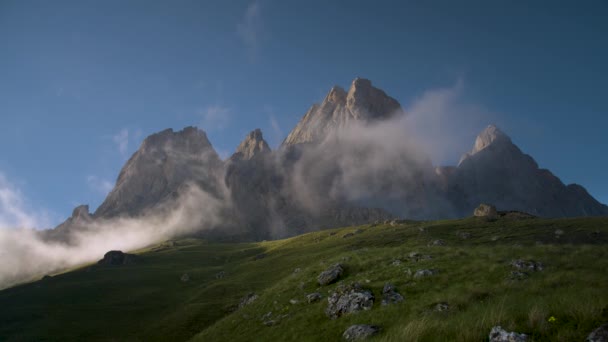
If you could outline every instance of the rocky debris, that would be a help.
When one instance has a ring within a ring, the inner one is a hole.
[[[352,232],[350,232],[345,234],[341,237],[344,238],[348,238],[354,236],[354,233]]]
[[[184,273],[180,278],[181,281],[184,282],[188,282],[190,279],[190,277],[188,273]]]
[[[437,270],[429,269],[423,269],[416,271],[414,275],[414,278],[423,278],[431,276],[436,274],[437,272]]]
[[[267,153],[271,151],[267,143],[264,139],[261,130],[258,128],[248,134],[246,138],[241,142],[232,158],[251,159],[260,154]]]
[[[526,279],[529,275],[528,273],[519,271],[511,271],[509,278],[509,279],[514,280],[521,280]]]
[[[444,312],[449,310],[450,308],[449,304],[445,302],[439,302],[441,303],[437,303],[434,307],[434,311],[439,312]]]
[[[432,241],[430,244],[430,246],[444,246],[446,245],[445,241],[441,239],[439,239]]]
[[[494,219],[492,218],[497,218],[498,214],[496,209],[497,208],[492,205],[486,204],[481,203],[474,211],[474,216],[477,217],[484,217]]]
[[[402,263],[402,261],[398,259],[396,259],[392,261],[391,265],[396,266],[400,266]]]
[[[428,255],[422,255],[417,252],[410,252],[409,255],[408,255],[411,260],[415,262],[423,261],[432,259],[432,256]]]
[[[327,285],[332,283],[338,280],[339,277],[343,275],[344,271],[344,269],[342,265],[338,263],[331,266],[327,269],[325,271],[321,272],[317,278],[317,281],[319,285]]]
[[[115,266],[131,264],[135,263],[137,258],[136,255],[124,253],[121,251],[113,250],[106,253],[102,259],[98,261],[98,265],[104,265]]]
[[[526,260],[518,259],[510,262],[510,265],[515,268],[519,270],[527,270],[536,272],[538,271],[542,271],[544,267],[544,265],[540,262],[539,262],[532,260]]]
[[[322,297],[322,295],[318,292],[313,292],[315,293],[311,293],[307,295],[306,294],[307,302],[310,304],[319,301]]]
[[[556,229],[554,233],[557,238],[562,237],[560,236],[564,235],[564,231],[561,229]]]
[[[240,300],[238,307],[239,309],[254,302],[258,297],[258,295],[253,292],[250,292]]]
[[[590,333],[586,339],[586,342],[608,342],[608,323],[605,323]]]
[[[381,304],[384,305],[394,304],[403,301],[404,299],[402,295],[398,293],[393,285],[389,283],[386,283],[383,288],[383,298]]]
[[[494,326],[491,330],[489,337],[489,342],[524,342],[529,340],[527,335],[514,332],[508,332],[500,326]]]
[[[291,299],[289,300],[290,304],[295,305],[299,303],[300,302],[296,299]]]
[[[348,328],[346,330],[343,334],[343,338],[348,341],[362,340],[376,334],[380,332],[380,327],[373,325],[360,324],[356,325],[352,325]]]
[[[268,255],[264,253],[259,253],[261,254],[257,254],[254,258],[254,260],[259,260],[263,259]]]
[[[458,232],[457,235],[459,238],[464,240],[468,239],[472,236],[471,233],[467,232]]]
[[[220,279],[224,278],[226,274],[225,271],[222,271],[218,272],[215,276],[216,279]]]
[[[375,298],[371,291],[363,289],[359,283],[355,283],[348,285],[339,285],[336,289],[328,298],[328,306],[325,311],[328,317],[335,319],[343,315],[364,310],[369,310],[372,308]]]
[[[299,273],[301,270],[301,268],[295,268],[293,272],[295,274]]]

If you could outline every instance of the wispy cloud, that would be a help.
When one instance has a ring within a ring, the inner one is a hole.
[[[129,130],[125,128],[123,128],[116,134],[112,136],[112,140],[116,145],[120,153],[123,158],[126,158],[127,156],[129,145]]]
[[[272,146],[278,146],[282,141],[284,137],[284,133],[275,115],[274,107],[267,105],[263,107],[265,112],[269,115],[269,122],[271,129],[269,139]]]
[[[207,107],[200,111],[202,118],[201,126],[205,130],[222,130],[229,124],[231,116],[231,111],[229,108],[218,105],[213,105]]]
[[[248,6],[241,21],[237,25],[237,33],[247,48],[252,57],[255,56],[259,47],[260,37],[262,30],[262,21],[260,5],[258,1],[253,1]]]
[[[89,187],[94,191],[99,194],[103,196],[106,196],[113,188],[113,183],[108,180],[92,175],[88,175],[90,176],[87,176],[86,181]]]
[[[25,198],[20,189],[12,183],[0,172],[0,229],[9,228],[47,228],[50,223],[48,213],[44,212],[35,213],[27,207]]]

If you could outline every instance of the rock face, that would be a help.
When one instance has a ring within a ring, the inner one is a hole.
[[[131,264],[135,263],[136,255],[123,253],[122,251],[113,250],[106,253],[102,259],[98,261],[98,264],[102,265],[115,266]]]
[[[380,327],[372,325],[359,324],[357,325],[353,325],[348,328],[343,334],[343,338],[348,341],[364,340],[376,334],[380,331]]]
[[[249,133],[245,140],[242,141],[237,148],[234,158],[251,159],[260,154],[265,154],[271,152],[270,148],[267,143],[263,138],[263,135],[260,129],[256,129]]]
[[[171,128],[147,137],[139,148],[122,169],[119,175],[114,188],[93,215],[96,217],[107,218],[124,215],[136,216],[175,196],[182,186],[190,182],[195,183],[209,193],[217,193],[218,182],[221,181],[221,161],[202,130],[192,127],[188,127],[175,133]]]
[[[319,143],[337,130],[346,128],[351,123],[357,121],[369,122],[375,120],[381,120],[390,118],[396,115],[403,115],[403,111],[398,101],[388,96],[381,90],[372,86],[371,81],[361,78],[356,78],[352,83],[348,92],[338,86],[333,87],[320,105],[316,104],[311,107],[296,127],[292,130],[283,143],[284,146],[306,143]]]

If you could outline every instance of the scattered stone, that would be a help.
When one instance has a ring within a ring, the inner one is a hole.
[[[521,280],[526,279],[529,275],[529,274],[524,272],[518,271],[512,271],[509,278],[513,280]]]
[[[221,271],[219,272],[215,275],[216,280],[217,279],[221,279],[225,277],[225,271]]]
[[[311,293],[306,296],[307,300],[307,302],[310,304],[319,301],[322,297],[322,295],[320,293],[316,292],[312,293]]]
[[[409,276],[413,275],[412,274],[411,270],[410,268],[406,268],[404,271],[404,273],[405,273]]]
[[[338,279],[344,272],[342,265],[338,263],[329,267],[328,269],[320,273],[318,277],[317,276],[317,281],[319,285],[327,285],[332,283],[338,280]]]
[[[254,258],[254,260],[258,260],[263,259],[268,255],[264,253],[259,253],[261,254],[257,254]]]
[[[266,321],[270,319],[272,317],[272,313],[270,310],[268,313],[264,314],[261,318],[262,321]]]
[[[465,240],[470,238],[471,237],[471,233],[467,232],[458,232],[457,235],[459,238]]]
[[[608,323],[605,323],[590,333],[586,339],[586,342],[608,342]]]
[[[473,213],[475,217],[482,217],[491,218],[489,219],[497,218],[498,214],[496,208],[493,206],[488,204],[484,204],[482,203],[475,209]]]
[[[402,262],[400,261],[402,260],[396,259],[391,263],[391,265],[396,266],[400,266]]]
[[[416,271],[414,275],[414,278],[422,278],[426,277],[431,276],[437,273],[437,271],[432,269],[423,269]]]
[[[410,257],[408,258],[417,259],[415,258],[419,257],[420,254],[417,252],[410,252],[408,256]]]
[[[391,283],[387,283],[384,285],[383,292],[383,298],[381,304],[384,305],[394,304],[400,302],[404,300],[403,296],[396,291],[394,285],[390,284]]]
[[[301,268],[295,268],[293,272],[295,274],[300,272],[301,270]]]
[[[491,242],[492,241],[494,242],[499,240],[501,238],[498,236],[492,236],[491,238]]]
[[[371,291],[363,289],[358,283],[347,285],[339,285],[336,289],[328,298],[328,306],[325,312],[331,319],[335,319],[343,315],[364,310],[369,310],[372,308],[375,298]]]
[[[295,305],[299,303],[300,302],[296,299],[290,299],[290,304]]]
[[[238,306],[239,309],[254,302],[258,297],[255,293],[251,292],[242,298]]]
[[[419,232],[423,233],[426,232],[426,227],[420,227],[418,228]]]
[[[106,253],[102,259],[98,261],[98,264],[103,265],[117,266],[131,264],[135,263],[137,257],[132,254],[123,253],[123,251],[113,250]]]
[[[564,233],[564,231],[560,229],[556,229],[558,230],[554,230],[556,231],[554,232],[556,237],[558,238],[562,236]]]
[[[518,259],[510,262],[510,265],[515,268],[521,270],[538,271],[542,271],[544,267],[544,265],[540,262],[539,262],[532,260],[526,260]]]
[[[272,326],[276,325],[277,323],[277,321],[273,320],[268,320],[263,322],[264,325],[269,327]]]
[[[353,325],[346,329],[346,330],[343,334],[343,338],[348,341],[361,340],[365,339],[371,336],[376,334],[380,331],[380,327],[372,325]]]
[[[190,279],[190,277],[188,273],[184,273],[180,278],[181,281],[184,282],[188,282]]]
[[[348,238],[354,236],[354,233],[350,232],[345,234],[341,237],[344,238]]]
[[[496,326],[491,329],[489,336],[489,342],[523,342],[528,341],[528,336],[524,334],[520,334],[515,332],[508,332],[500,326]]]
[[[442,302],[435,304],[434,310],[438,312],[443,312],[448,311],[450,307],[448,303]]]
[[[435,246],[445,246],[446,244],[444,240],[439,239],[437,240],[432,241],[430,245]]]

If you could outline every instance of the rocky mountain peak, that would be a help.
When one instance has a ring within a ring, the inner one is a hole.
[[[503,144],[504,143],[511,143],[511,139],[494,125],[489,125],[477,136],[473,150],[472,149],[471,154],[475,154],[484,149],[492,144],[497,143]]]
[[[151,135],[145,138],[140,148],[140,151],[145,152],[154,152],[159,150],[168,150],[172,149],[179,150],[186,153],[196,153],[208,149],[211,145],[204,131],[192,126],[188,126],[180,131],[174,131],[170,128]]]
[[[87,205],[80,205],[73,209],[71,218],[75,220],[83,220],[87,221],[91,219],[91,217],[89,211],[89,206]]]
[[[348,92],[338,86],[333,86],[320,105],[313,105],[298,124],[290,133],[284,141],[283,146],[305,143],[315,143],[320,142],[337,129],[346,127],[354,122],[360,122],[367,123],[376,120],[386,119],[398,115],[402,115],[403,111],[398,101],[388,95],[383,91],[373,86],[371,81],[363,78],[356,78],[352,82]]]
[[[258,128],[248,134],[245,139],[241,142],[237,148],[236,153],[239,156],[244,159],[250,159],[257,155],[261,153],[265,153],[270,152],[270,148],[266,141],[264,140],[263,136],[262,131]]]

